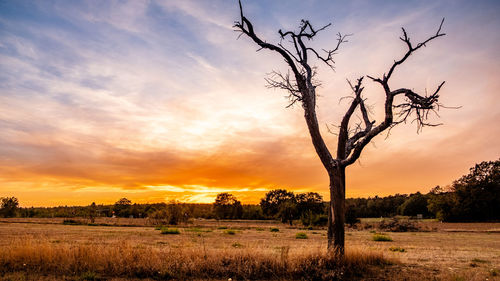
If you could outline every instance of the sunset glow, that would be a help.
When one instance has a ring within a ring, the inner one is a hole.
[[[0,2],[0,196],[16,196],[22,206],[88,205],[92,202],[110,204],[125,196],[135,203],[177,201],[211,203],[219,192],[230,192],[244,203],[256,203],[270,189],[283,188],[297,192],[317,191],[328,200],[328,177],[312,146],[300,106],[289,107],[284,92],[267,88],[264,79],[272,69],[286,71],[285,63],[273,53],[257,51],[254,44],[234,31],[232,25],[239,15],[237,1],[132,1],[56,1],[52,2],[4,1]],[[359,162],[348,168],[347,197],[381,196],[398,193],[427,192],[436,185],[447,186],[478,162],[497,159],[500,155],[500,110],[498,105],[500,86],[500,32],[499,2],[495,1],[310,1],[287,1],[287,8],[277,1],[244,1],[246,12],[260,34],[270,42],[279,42],[278,29],[295,29],[303,17],[318,25],[333,23],[313,44],[323,49],[334,45],[337,31],[353,34],[337,54],[335,72],[319,64],[318,114],[323,136],[333,152],[336,146],[334,135],[328,134],[327,125],[339,123],[348,104],[338,99],[351,93],[345,79],[355,79],[362,75],[381,76],[393,62],[403,54],[405,46],[398,38],[403,25],[417,41],[431,34],[445,16],[444,31],[447,35],[434,41],[411,57],[395,74],[393,83],[424,93],[447,81],[441,92],[442,104],[460,109],[443,109],[430,121],[444,125],[426,128],[417,134],[415,124],[403,124],[378,138],[364,150]],[[375,120],[380,121],[383,115],[383,97],[378,85],[368,82],[364,93]]]

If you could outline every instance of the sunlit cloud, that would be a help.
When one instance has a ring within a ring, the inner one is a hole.
[[[266,191],[275,188],[286,188],[297,192],[316,191],[328,198],[328,178],[312,147],[300,106],[287,109],[286,93],[265,88],[264,76],[272,70],[287,71],[284,62],[273,53],[258,50],[251,41],[233,32],[232,25],[239,13],[237,4],[224,1],[94,1],[39,3],[12,1],[1,4],[0,15],[0,196],[18,196],[23,205],[51,205],[111,203],[124,196],[138,202],[162,202],[172,200],[191,202],[211,202],[219,192],[232,192],[244,202],[256,203]],[[309,18],[318,25],[333,22],[333,27],[324,31],[313,44],[322,47],[334,45],[336,31],[354,34],[336,55],[336,72],[318,65],[323,86],[318,89],[318,113],[322,132],[330,148],[335,148],[335,136],[328,133],[327,125],[338,123],[348,105],[338,99],[350,94],[345,78],[355,79],[362,75],[382,76],[389,65],[403,53],[405,47],[398,38],[401,26],[405,26],[416,41],[434,32],[442,17],[446,18],[444,28],[447,36],[418,51],[394,76],[394,87],[405,86],[420,92],[430,91],[442,81],[447,80],[441,96],[442,103],[461,109],[443,109],[433,121],[445,124],[417,134],[413,123],[394,128],[389,138],[379,137],[368,147],[358,163],[348,169],[347,196],[367,196],[427,191],[436,185],[448,185],[476,162],[498,158],[500,154],[499,110],[496,104],[500,87],[497,47],[500,43],[498,5],[495,1],[470,2],[425,1],[416,3],[359,1],[342,2],[295,0],[285,8],[277,2],[243,1],[248,17],[254,21],[256,31],[270,42],[279,42],[278,29],[294,29],[301,18]],[[367,83],[364,91],[374,119],[382,119],[383,94],[375,83]]]

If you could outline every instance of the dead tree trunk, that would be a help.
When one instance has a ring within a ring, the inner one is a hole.
[[[328,247],[329,251],[341,254],[344,254],[345,234],[344,226],[345,222],[345,167],[337,166],[333,171],[329,173],[330,183],[330,193],[329,214],[328,229],[327,233],[328,239]]]
[[[346,35],[338,34],[337,45],[333,50],[323,50],[325,55],[321,55],[314,48],[308,47],[306,43],[311,40],[321,31],[327,28],[330,24],[315,30],[308,20],[301,20],[298,32],[290,31],[279,31],[282,41],[276,45],[265,42],[256,35],[253,25],[243,14],[243,10],[240,2],[240,21],[235,23],[234,27],[240,32],[248,37],[262,49],[266,49],[278,53],[289,66],[292,73],[283,74],[275,71],[266,80],[269,87],[282,89],[288,91],[289,106],[293,106],[297,102],[302,105],[304,116],[314,148],[329,176],[330,182],[330,199],[328,229],[328,248],[329,252],[343,255],[345,242],[344,224],[345,220],[345,188],[346,168],[359,158],[364,148],[374,137],[398,124],[406,122],[410,116],[415,115],[414,120],[419,131],[423,126],[438,126],[426,122],[430,112],[435,112],[441,106],[438,102],[439,92],[444,83],[443,81],[430,96],[422,96],[406,88],[391,90],[389,81],[395,69],[405,61],[414,52],[424,46],[430,41],[446,34],[440,33],[444,18],[435,34],[424,41],[413,46],[405,30],[400,38],[406,45],[408,49],[401,59],[395,61],[387,73],[380,78],[375,78],[368,76],[371,80],[381,85],[385,93],[384,120],[377,125],[375,121],[370,119],[362,93],[363,89],[362,85],[363,77],[359,78],[356,85],[349,84],[353,92],[352,100],[340,124],[338,134],[337,153],[334,159],[321,135],[316,114],[316,87],[320,84],[314,79],[315,73],[315,67],[311,66],[309,60],[310,56],[323,62],[333,69],[334,64],[333,56],[341,44],[346,42]],[[351,117],[357,109],[361,115],[363,121],[350,128]],[[402,101],[394,105],[394,99],[399,96],[405,97]],[[289,40],[289,48],[282,45],[283,39]],[[394,118],[393,109],[396,109],[396,118]]]

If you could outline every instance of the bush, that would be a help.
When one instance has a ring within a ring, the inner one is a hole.
[[[273,227],[271,229],[270,227],[270,232],[279,232],[279,228]]]
[[[377,233],[373,235],[372,238],[373,241],[383,241],[381,242],[393,241],[392,238],[387,235],[379,233]]]
[[[355,208],[347,208],[347,209],[345,213],[345,223],[352,227],[354,225],[358,223],[360,223],[360,219],[358,218],[356,213],[354,209]]]
[[[241,244],[236,242],[232,244],[232,247],[237,248],[241,248],[244,246]]]
[[[180,234],[180,231],[176,228],[161,228],[161,234]]]
[[[307,212],[300,217],[301,221],[304,226],[326,226],[328,222],[328,216],[323,214],[316,214],[311,212]]]
[[[66,225],[83,225],[87,223],[84,222],[79,220],[69,219],[65,219],[64,221],[63,219],[63,224]]]
[[[308,237],[306,233],[300,232],[298,233],[296,233],[295,238],[298,239],[308,239]]]
[[[390,247],[389,250],[393,252],[405,252],[407,251],[403,248],[397,247]]]
[[[200,233],[203,232],[212,232],[212,230],[210,229],[206,229],[195,227],[187,229],[186,229],[183,231],[192,232]]]
[[[236,231],[231,229],[228,229],[223,232],[226,234],[231,235],[235,235],[236,233]]]
[[[395,217],[390,220],[385,220],[385,219],[379,224],[379,228],[382,230],[394,232],[406,232],[419,231],[420,229],[415,222],[411,221],[407,219],[399,219]]]
[[[92,281],[96,281],[101,280],[97,274],[91,271],[88,271],[81,274],[79,280]]]

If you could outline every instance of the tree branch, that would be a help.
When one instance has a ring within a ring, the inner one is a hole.
[[[414,112],[415,118],[411,121],[417,123],[417,131],[426,126],[436,126],[440,124],[432,124],[427,122],[430,112],[435,112],[435,108],[441,106],[438,102],[439,96],[438,94],[445,82],[441,83],[432,95],[428,96],[422,96],[409,89],[402,88],[392,91],[390,90],[389,81],[397,66],[401,65],[409,56],[432,40],[445,35],[441,31],[444,20],[443,18],[436,33],[414,47],[409,38],[406,30],[402,27],[403,35],[400,39],[407,45],[408,49],[402,58],[394,62],[386,75],[384,73],[383,78],[377,78],[368,76],[371,80],[381,85],[386,93],[385,110],[385,117],[383,122],[373,128],[374,123],[370,122],[364,105],[364,101],[360,102],[360,107],[365,125],[365,130],[357,133],[346,142],[346,158],[339,163],[346,166],[356,162],[365,146],[376,136],[385,130],[406,121]],[[402,94],[405,96],[406,102],[393,105],[395,97]],[[400,110],[397,112],[398,120],[394,121],[393,112],[393,108]]]

